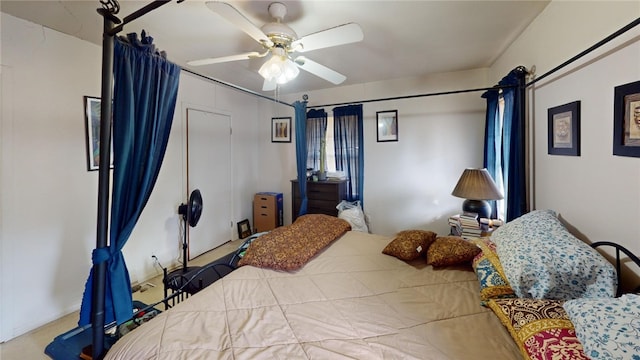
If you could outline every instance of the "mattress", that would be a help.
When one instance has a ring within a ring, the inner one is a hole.
[[[489,309],[481,306],[477,277],[470,267],[450,267],[437,269],[426,265],[424,258],[409,263],[381,253],[382,249],[391,241],[391,237],[349,231],[322,251],[297,271],[288,272],[244,266],[126,335],[112,346],[105,359],[435,359],[512,360],[521,358],[518,348],[498,319]]]

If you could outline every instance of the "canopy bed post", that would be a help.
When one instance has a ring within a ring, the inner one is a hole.
[[[105,319],[105,294],[107,267],[107,261],[110,255],[108,247],[108,233],[110,182],[112,114],[114,80],[113,76],[114,58],[114,46],[116,34],[122,30],[124,25],[167,3],[172,0],[156,0],[124,18],[124,23],[114,15],[119,12],[120,7],[117,0],[99,0],[103,7],[97,10],[103,18],[102,64],[101,83],[100,151],[99,164],[98,199],[96,237],[96,248],[92,255],[94,277],[93,278],[91,308],[92,344],[92,359],[103,359],[105,351],[105,339],[104,335]],[[185,0],[178,0],[179,3]]]
[[[98,193],[97,226],[96,250],[107,248],[109,208],[110,154],[111,132],[111,111],[113,80],[113,61],[114,39],[110,33],[116,23],[120,23],[119,19],[113,15],[112,11],[118,12],[116,7],[97,9],[103,17],[102,71],[100,135],[100,147]],[[92,358],[97,359],[102,358],[104,350],[104,334],[105,316],[104,312],[105,302],[104,298],[107,266],[106,261],[94,262],[94,281],[92,303],[92,333],[93,339]]]

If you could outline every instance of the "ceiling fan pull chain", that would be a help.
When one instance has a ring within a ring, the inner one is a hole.
[[[274,107],[276,112],[276,116],[279,116],[278,107],[279,106],[277,106],[280,101],[279,96],[280,98],[280,85],[276,85],[275,89],[274,90]]]

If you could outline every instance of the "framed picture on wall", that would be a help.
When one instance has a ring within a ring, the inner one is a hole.
[[[84,96],[85,124],[86,143],[87,151],[87,171],[94,171],[99,169],[100,155],[100,133],[101,111],[101,99],[96,97]],[[113,168],[113,144],[111,144],[110,168]]]
[[[291,117],[277,117],[272,119],[272,123],[271,140],[272,142],[289,143],[291,142]]]
[[[398,123],[397,110],[393,110],[389,111],[382,111],[376,112],[376,116],[377,124],[376,123],[377,141],[380,142],[385,142],[398,141]]]
[[[640,81],[614,87],[614,116],[613,149],[613,155],[627,156],[632,157],[640,157]]]
[[[548,109],[548,154],[555,155],[580,156],[580,100]]]

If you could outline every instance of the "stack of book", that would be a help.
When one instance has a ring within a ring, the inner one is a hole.
[[[454,215],[449,218],[449,223],[452,228],[452,234],[459,236],[466,239],[475,238],[481,237],[483,233],[480,225],[477,213],[465,212],[462,214]]]

